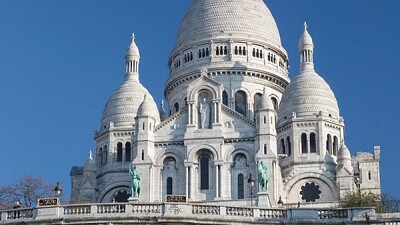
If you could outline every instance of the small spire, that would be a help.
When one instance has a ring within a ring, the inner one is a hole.
[[[133,32],[131,35],[131,40],[133,44],[135,41],[135,34]]]
[[[90,149],[89,154],[89,159],[92,160],[93,159],[92,152]]]
[[[304,31],[308,31],[308,27],[307,22],[304,22]]]
[[[164,102],[162,98],[161,103],[161,110],[164,111]]]

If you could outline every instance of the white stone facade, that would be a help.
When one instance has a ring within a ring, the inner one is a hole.
[[[338,200],[347,191],[359,190],[380,194],[379,157],[380,149],[376,146],[373,153],[359,153],[353,159],[345,145],[344,120],[340,115],[338,104],[330,87],[314,70],[313,57],[314,45],[306,26],[299,43],[299,49],[301,64],[299,73],[291,82],[288,73],[288,56],[281,43],[278,29],[270,11],[262,0],[194,0],[183,19],[174,48],[169,59],[169,78],[166,83],[164,92],[169,108],[165,113],[163,106],[158,109],[150,93],[140,84],[139,77],[140,55],[133,36],[126,55],[126,70],[125,81],[111,96],[104,109],[100,130],[95,133],[95,159],[89,158],[83,167],[73,167],[71,171],[72,189],[71,200],[79,202],[101,202],[126,201],[130,194],[129,164],[133,164],[141,174],[142,180],[141,202],[166,202],[167,195],[184,196],[188,202],[221,202],[247,206],[252,199],[257,205],[258,181],[257,163],[262,162],[268,167],[268,192],[270,206],[276,206],[280,197],[285,204],[327,205]],[[248,182],[250,175],[254,176],[256,185],[251,189]]]

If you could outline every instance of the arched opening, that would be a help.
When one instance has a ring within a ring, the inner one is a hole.
[[[291,154],[291,143],[289,135],[286,139],[287,141],[287,150],[288,148],[287,153],[288,151],[287,155],[290,156]]]
[[[113,202],[128,202],[128,197],[129,199],[130,195],[127,191],[121,190],[119,191],[113,195]]]
[[[98,157],[99,155],[98,160],[98,164],[99,166],[103,166],[103,150],[101,146],[98,152]]]
[[[107,145],[105,145],[103,151],[103,158],[102,161],[103,159],[102,164],[104,167],[107,163],[108,154]]]
[[[238,177],[238,184],[237,188],[238,194],[238,199],[244,199],[244,178],[243,174],[239,174]]]
[[[278,109],[278,102],[276,98],[274,97],[272,97],[271,100],[275,111],[279,110]]]
[[[282,137],[281,142],[281,146],[282,154],[286,154],[285,143],[284,139]]]
[[[223,100],[223,104],[226,106],[228,106],[228,95],[226,91],[223,91],[223,96],[222,94]]]
[[[173,193],[173,179],[172,177],[168,177],[167,180],[167,195],[172,195]]]
[[[141,160],[144,161],[145,156],[144,151],[143,149],[141,152]]]
[[[209,188],[209,173],[210,159],[208,155],[204,154],[203,153],[200,157],[200,189],[203,190],[208,190]]]
[[[334,137],[333,146],[333,155],[336,156],[337,156],[338,146],[338,139],[335,135]]]
[[[245,92],[243,91],[239,91],[235,93],[235,110],[239,113],[245,116],[246,116],[246,111],[247,97]]]
[[[125,155],[125,160],[126,162],[130,162],[131,160],[131,144],[130,142],[126,142],[125,147],[126,154]]]
[[[176,113],[177,112],[179,111],[179,104],[177,101],[174,105],[174,109]]]
[[[264,144],[264,153],[266,156],[267,152],[267,144]]]
[[[301,147],[302,153],[308,153],[307,142],[307,136],[304,132],[301,136]]]
[[[369,170],[368,173],[368,179],[371,180],[371,170]]]
[[[121,142],[120,141],[117,145],[117,162],[122,162],[123,149],[122,145],[123,146]]]
[[[310,136],[310,153],[316,153],[316,137],[315,133],[311,133]]]
[[[255,113],[259,108],[259,102],[262,95],[263,94],[257,93],[254,95],[254,109],[253,109]]]
[[[328,154],[333,154],[332,149],[332,138],[330,134],[328,134],[327,137],[326,145],[326,149]]]

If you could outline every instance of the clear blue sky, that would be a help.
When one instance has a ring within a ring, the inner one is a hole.
[[[124,53],[130,42],[130,32],[135,32],[141,53],[140,80],[150,91],[158,103],[163,96],[163,86],[168,75],[167,66],[168,56],[173,47],[180,21],[191,0],[63,0],[0,0],[0,117],[3,121],[0,126],[0,185],[12,183],[27,174],[39,176],[55,184],[57,180],[61,180],[66,196],[70,194],[69,172],[73,165],[83,165],[89,151],[94,148],[93,135],[95,130],[99,128],[102,110],[109,97],[124,79]],[[303,22],[307,21],[315,46],[316,71],[325,78],[335,93],[346,124],[346,142],[353,155],[358,151],[372,151],[374,145],[382,145],[381,176],[383,191],[400,197],[400,178],[398,164],[400,158],[399,141],[400,118],[397,114],[400,110],[399,63],[400,43],[400,0],[328,0],[324,1],[306,0],[266,0],[279,27],[283,44],[289,55],[291,62],[290,77],[296,76],[298,69],[298,55],[297,44],[303,28]]]

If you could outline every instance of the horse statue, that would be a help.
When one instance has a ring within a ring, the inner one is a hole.
[[[141,190],[141,176],[136,169],[136,167],[132,167],[132,164],[130,164],[129,168],[129,172],[131,179],[131,197],[134,198],[139,198]]]
[[[267,168],[262,161],[257,163],[258,175],[258,181],[260,188],[260,192],[267,192],[267,188],[268,180],[269,180]]]

